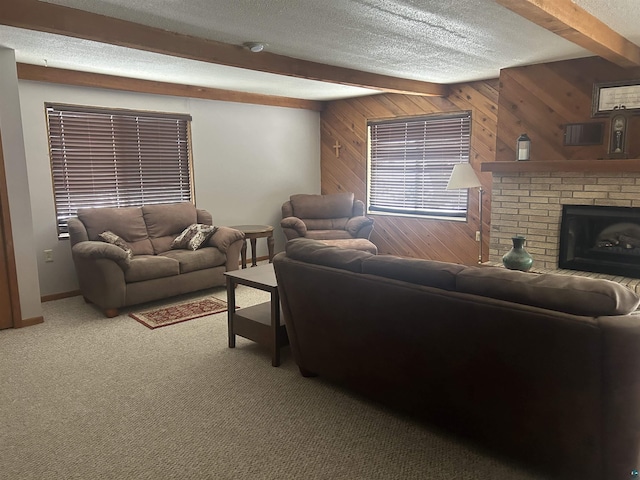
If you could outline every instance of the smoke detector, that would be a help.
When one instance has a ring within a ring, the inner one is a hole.
[[[246,42],[242,44],[244,45],[243,46],[249,50],[254,53],[258,53],[264,50],[265,46],[265,44],[264,43],[256,42]]]

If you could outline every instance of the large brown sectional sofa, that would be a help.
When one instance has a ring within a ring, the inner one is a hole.
[[[238,269],[241,248],[244,242],[244,234],[237,230],[222,226],[217,227],[201,248],[194,250],[187,248],[171,248],[172,242],[188,227],[195,224],[213,226],[212,216],[208,211],[196,208],[190,201],[172,204],[161,204],[119,208],[79,208],[77,217],[70,218],[68,222],[72,254],[81,292],[85,299],[103,309],[107,317],[116,316],[120,308],[226,284],[223,272]],[[104,241],[99,237],[105,232],[111,232],[125,242],[120,246]]]
[[[283,313],[294,358],[304,376],[320,375],[408,413],[423,421],[447,429],[499,454],[519,461],[548,478],[626,480],[640,463],[640,316],[633,314],[640,300],[634,292],[614,282],[576,276],[524,273],[496,267],[472,267],[440,262],[380,255],[328,246],[305,238],[288,241],[285,251],[273,258]]]

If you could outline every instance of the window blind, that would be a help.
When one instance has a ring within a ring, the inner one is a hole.
[[[463,112],[459,114],[416,117],[409,119],[368,122],[369,144],[367,202],[368,213],[454,218],[466,218],[468,199],[468,190],[445,190],[453,168],[456,164],[468,162],[470,153],[471,112]]]
[[[192,190],[190,142],[190,126],[191,116],[187,115],[98,109],[74,106],[46,104],[52,176],[59,236],[63,237],[68,235],[67,219],[75,215],[79,207],[122,207],[161,203],[171,203],[192,200]]]

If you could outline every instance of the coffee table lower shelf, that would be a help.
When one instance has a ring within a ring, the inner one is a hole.
[[[272,314],[271,309],[271,302],[266,302],[260,304],[236,310],[233,319],[233,333],[253,341],[257,343],[271,347],[274,343],[280,347],[288,345],[288,340],[286,328],[282,322],[282,312],[279,316],[281,325],[275,330],[276,339],[273,338],[274,334],[272,330],[271,323]]]

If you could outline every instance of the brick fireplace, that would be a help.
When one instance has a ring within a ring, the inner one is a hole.
[[[516,234],[525,236],[527,240],[525,247],[534,259],[534,271],[558,271],[559,240],[562,205],[603,205],[627,207],[640,207],[640,168],[636,171],[614,171],[619,162],[613,161],[609,164],[611,168],[607,169],[607,161],[595,161],[601,171],[512,171],[514,166],[504,169],[497,165],[482,169],[494,172],[491,201],[491,224],[489,254],[489,263],[501,263],[502,256],[512,247],[511,237]],[[614,279],[640,291],[640,279],[631,279],[609,275],[574,271],[565,273]],[[495,162],[500,163],[520,163],[516,162]],[[542,170],[538,165],[534,170]],[[543,162],[550,165],[555,162]],[[581,166],[587,162],[578,162]]]

